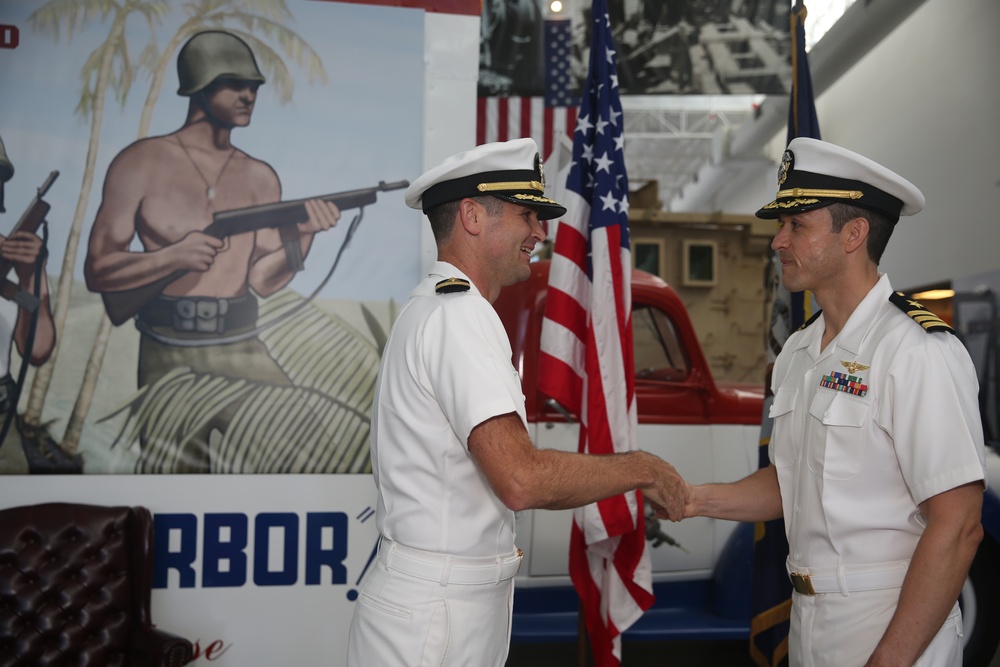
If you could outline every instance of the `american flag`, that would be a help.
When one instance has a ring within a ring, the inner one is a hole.
[[[594,0],[592,15],[595,19],[588,76],[574,133],[573,156],[562,201],[569,210],[560,222],[555,241],[541,341],[540,389],[581,418],[579,450],[593,455],[636,450],[637,422],[631,316],[631,259],[628,224],[628,182],[624,163],[622,110],[619,98],[614,44],[605,0]],[[621,634],[653,604],[650,559],[646,542],[641,492],[633,491],[575,510],[571,535],[569,571],[581,600],[596,667],[619,665],[621,658]]]
[[[577,102],[572,93],[572,76],[570,64],[572,41],[571,25],[569,19],[554,19],[545,21],[545,96],[480,97],[477,101],[477,145],[492,142],[531,137],[540,148],[543,160],[548,158],[560,134],[571,137],[576,123]]]

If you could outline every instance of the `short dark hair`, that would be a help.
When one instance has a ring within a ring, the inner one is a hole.
[[[835,203],[828,206],[832,219],[831,232],[839,233],[848,222],[857,218],[865,218],[869,223],[869,231],[867,243],[867,250],[869,258],[878,265],[893,231],[896,221],[884,214],[873,210],[847,204]]]
[[[437,205],[427,211],[427,216],[430,222],[435,241],[439,244],[447,241],[451,234],[459,208],[461,200],[456,200]],[[505,202],[492,196],[482,196],[471,198],[484,207],[488,215],[495,217],[499,216],[503,213]]]

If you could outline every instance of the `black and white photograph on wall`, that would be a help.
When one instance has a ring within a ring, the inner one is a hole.
[[[525,96],[537,96],[542,94],[544,85],[544,13],[548,0],[483,0],[481,25],[479,91],[480,96],[520,95]]]
[[[684,94],[691,95],[746,94],[788,95],[791,83],[789,24],[789,0],[608,0],[613,35],[618,53],[618,71],[621,94]],[[484,0],[481,33],[479,96],[533,96],[542,94],[545,77],[545,22],[572,19],[571,67],[578,89],[587,72],[591,3],[587,0]]]

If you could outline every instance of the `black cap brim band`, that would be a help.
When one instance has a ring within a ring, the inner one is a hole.
[[[535,209],[539,220],[548,220],[562,217],[568,211],[565,207],[550,199],[536,195],[520,193],[511,194],[491,192],[490,195],[495,197],[504,201]]]
[[[782,214],[809,211],[836,203],[842,203],[872,210],[883,214],[893,220],[898,220],[903,204],[901,200],[872,185],[860,181],[796,170],[792,170],[789,174],[781,189],[774,200],[757,211],[755,216],[765,219],[776,219]]]

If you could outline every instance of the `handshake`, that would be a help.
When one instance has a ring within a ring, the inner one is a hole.
[[[647,452],[638,451],[647,474],[652,473],[652,480],[637,487],[650,503],[658,518],[676,521],[697,516],[702,516],[735,521],[767,521],[782,517],[781,496],[776,472],[773,465],[766,466],[735,482],[692,485],[683,480],[672,465]]]
[[[671,464],[647,452],[638,452],[644,457],[644,462],[652,472],[653,476],[652,483],[638,487],[650,503],[658,518],[677,521],[694,516],[693,500],[694,488],[684,480]]]

